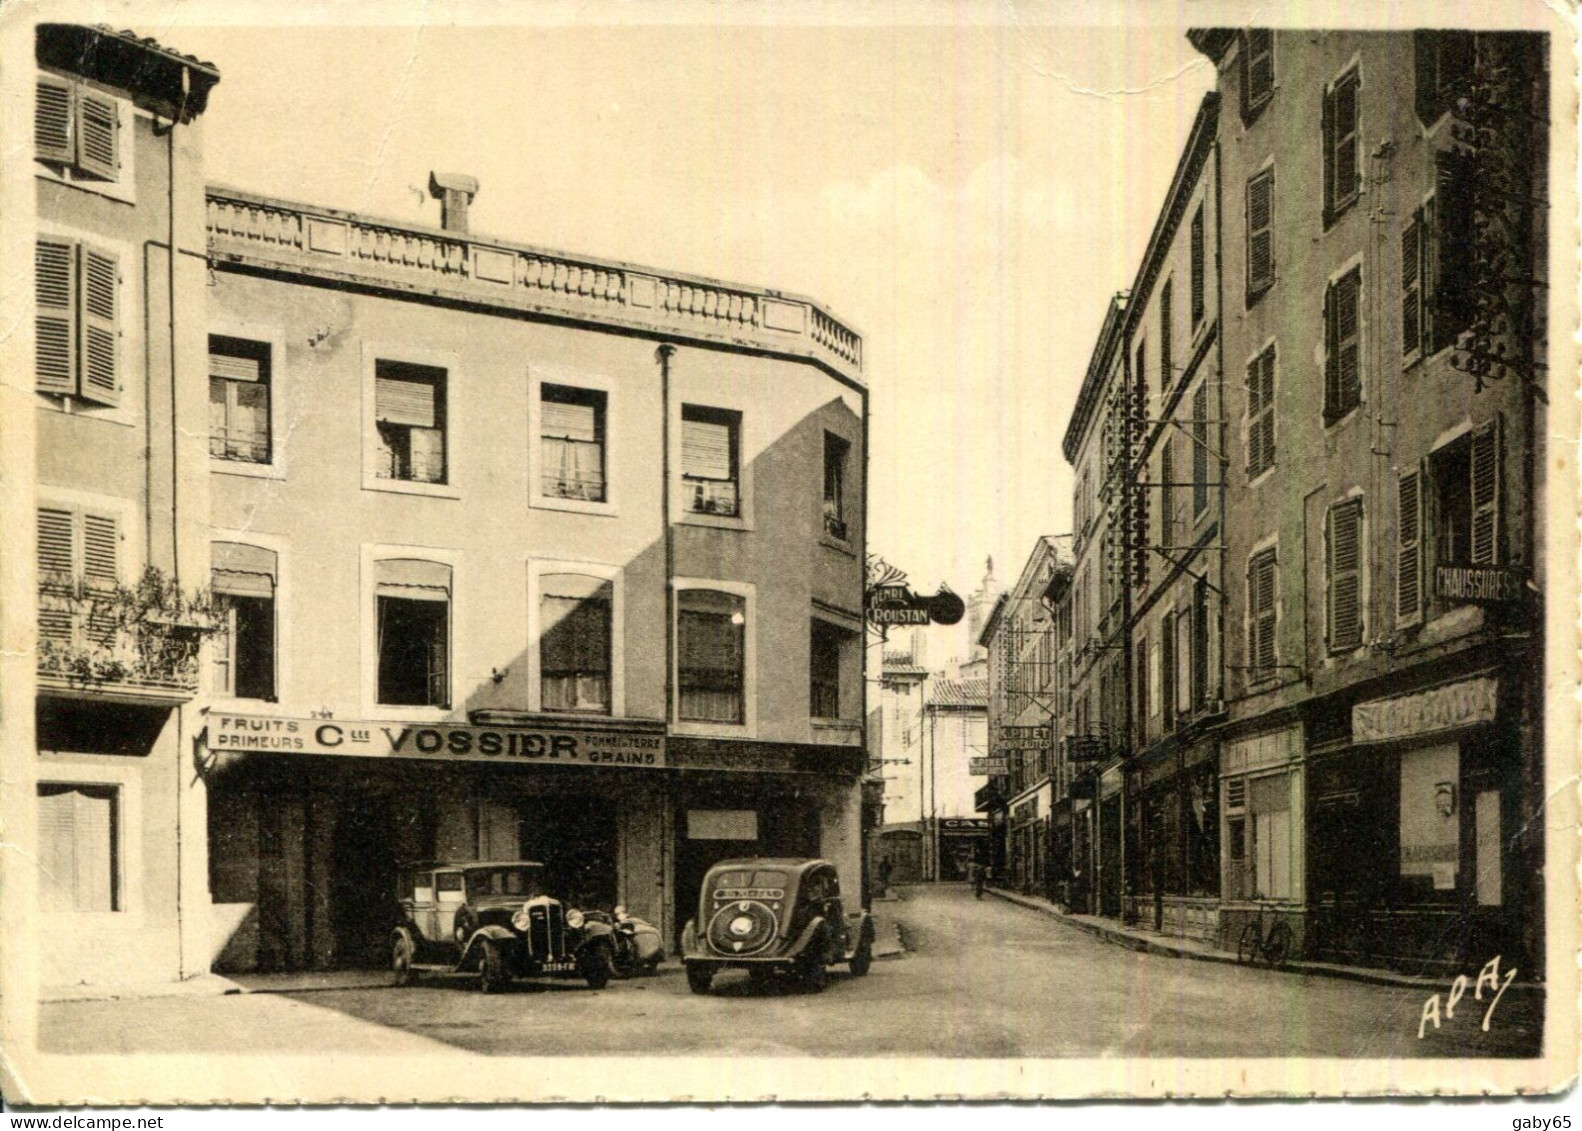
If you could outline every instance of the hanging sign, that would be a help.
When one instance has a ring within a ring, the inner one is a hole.
[[[892,584],[875,585],[868,591],[866,603],[868,621],[876,626],[909,625],[920,626],[932,623],[951,625],[959,622],[966,611],[962,599],[944,585],[932,596],[914,594],[906,584]]]

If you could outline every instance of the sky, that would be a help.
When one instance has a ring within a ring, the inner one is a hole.
[[[209,180],[262,193],[435,225],[439,206],[425,192],[430,169],[471,174],[482,182],[469,219],[475,233],[807,295],[863,334],[870,409],[869,546],[930,592],[943,580],[964,595],[977,585],[989,554],[1004,584],[1013,582],[1038,536],[1070,531],[1071,477],[1060,444],[1108,300],[1129,285],[1203,93],[1213,87],[1213,70],[1175,26],[1086,28],[1036,22],[1074,12],[987,4],[931,7],[866,7],[869,16],[933,14],[933,25],[815,24],[809,7],[685,9],[615,5],[555,9],[576,19],[672,15],[658,25],[194,27],[190,8],[161,8],[176,24],[132,23],[139,32],[217,64],[223,76],[202,122]],[[800,25],[711,21],[709,12],[802,16]],[[516,18],[548,8],[473,8]]]

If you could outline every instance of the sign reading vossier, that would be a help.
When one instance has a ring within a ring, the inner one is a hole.
[[[230,752],[271,752],[543,764],[654,768],[666,766],[664,735],[656,734],[434,724],[389,723],[253,716],[213,713],[208,718],[208,743],[210,750]]]

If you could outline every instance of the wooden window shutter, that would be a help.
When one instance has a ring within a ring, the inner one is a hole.
[[[1473,565],[1492,566],[1501,562],[1500,543],[1501,456],[1502,420],[1497,417],[1476,431],[1472,438],[1470,465],[1472,511],[1471,560]]]
[[[72,88],[68,82],[53,75],[39,75],[37,83],[37,94],[35,112],[35,156],[38,160],[65,165],[73,162],[74,154]]]
[[[114,100],[90,91],[80,91],[79,96],[79,125],[77,163],[82,172],[108,180],[116,179],[119,169],[118,111]]]
[[[1247,83],[1250,103],[1255,106],[1272,95],[1274,86],[1273,33],[1269,28],[1253,28],[1247,32],[1248,76]]]
[[[1193,477],[1192,499],[1194,518],[1208,507],[1209,488],[1208,484],[1209,476],[1207,408],[1207,385],[1200,384],[1194,395],[1192,413],[1193,455],[1192,459]]]
[[[1335,148],[1334,169],[1334,185],[1337,206],[1355,194],[1360,186],[1360,169],[1358,158],[1359,83],[1354,72],[1343,77],[1336,85],[1332,121]]]
[[[1190,234],[1190,290],[1191,320],[1194,328],[1201,322],[1205,314],[1205,288],[1206,256],[1204,218],[1204,206],[1200,203],[1192,220]]]
[[[1276,664],[1276,557],[1273,549],[1259,554],[1255,560],[1255,570],[1256,580],[1255,619],[1258,625],[1258,642],[1253,661],[1256,667],[1271,674]]]
[[[1337,285],[1331,282],[1326,288],[1324,300],[1324,338],[1325,342],[1324,393],[1324,410],[1327,419],[1337,415],[1340,402],[1339,389],[1338,341],[1336,332],[1337,318]]]
[[[1405,624],[1415,621],[1420,615],[1422,598],[1421,473],[1415,470],[1400,475],[1398,489],[1398,533],[1396,595],[1396,623]]]
[[[106,404],[117,404],[120,397],[118,374],[118,310],[119,266],[115,255],[85,245],[81,250],[82,287],[80,353],[82,360],[82,378],[78,392],[81,396]]]
[[[88,513],[83,516],[83,577],[88,584],[98,586],[115,586],[119,577],[117,561],[119,539],[116,519],[112,516]]]
[[[1328,549],[1329,555],[1329,644],[1331,651],[1348,651],[1361,645],[1363,632],[1361,601],[1361,571],[1360,567],[1362,508],[1361,499],[1350,499],[1331,507],[1329,513]]]
[[[400,376],[381,374],[376,376],[376,418],[383,423],[424,428],[438,428],[437,386],[434,381],[420,378],[416,379]]]
[[[1251,178],[1247,184],[1248,274],[1248,292],[1256,292],[1272,284],[1275,270],[1272,221],[1274,172],[1270,170]]]
[[[1432,351],[1451,345],[1470,323],[1475,312],[1479,272],[1475,263],[1474,175],[1471,157],[1447,152],[1439,155],[1436,166],[1435,223],[1436,230],[1431,249],[1434,260],[1430,298],[1432,309],[1428,322],[1433,331]]]
[[[37,510],[37,559],[40,582],[64,581],[72,577],[75,571],[74,536],[75,514],[70,510],[42,507]]]
[[[1272,344],[1262,355],[1261,380],[1263,388],[1261,400],[1262,414],[1260,425],[1261,437],[1261,449],[1266,467],[1274,466],[1276,459],[1274,388],[1277,351]]]
[[[1326,89],[1321,96],[1321,127],[1323,154],[1323,217],[1326,228],[1332,221],[1335,214],[1337,195],[1335,168],[1335,135],[1336,131],[1334,105],[1335,98],[1333,89]]]
[[[1438,32],[1432,30],[1420,29],[1413,32],[1415,81],[1415,111],[1420,122],[1430,127],[1439,117]]]
[[[209,375],[213,377],[248,382],[258,382],[263,379],[262,364],[259,358],[216,353],[211,350],[209,357]]]
[[[1174,376],[1172,331],[1173,313],[1173,279],[1167,279],[1161,290],[1159,315],[1160,321],[1160,352],[1161,388],[1168,390],[1173,382]]]
[[[703,420],[683,420],[682,452],[683,473],[694,477],[724,480],[734,478],[731,454],[731,425]]]
[[[76,391],[77,334],[76,329],[76,246],[69,242],[41,239],[36,243],[35,260],[37,310],[36,321],[36,387],[42,392],[70,394]]]
[[[1420,211],[1402,233],[1401,256],[1402,316],[1402,352],[1408,356],[1418,351],[1422,344],[1422,310],[1421,295],[1422,263],[1422,215]]]
[[[1262,361],[1261,355],[1248,363],[1246,382],[1247,410],[1246,437],[1247,448],[1246,467],[1249,480],[1255,477],[1265,468],[1262,440],[1261,414],[1263,409],[1262,393],[1263,385],[1261,377]]]

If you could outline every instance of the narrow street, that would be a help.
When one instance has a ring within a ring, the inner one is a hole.
[[[1134,953],[992,897],[975,902],[965,886],[904,890],[904,900],[879,906],[900,925],[909,953],[875,963],[866,979],[836,971],[823,995],[809,997],[786,987],[753,988],[740,973],[723,976],[708,997],[690,994],[678,964],[671,963],[655,978],[616,983],[598,994],[573,981],[522,984],[499,996],[483,996],[470,980],[430,981],[417,987],[46,1004],[41,1011],[41,1048],[50,1053],[369,1052],[455,1051],[501,1055],[642,1055],[1056,1057],[1418,1057],[1525,1056],[1537,1053],[1543,1015],[1539,993],[1511,991],[1500,1001],[1486,1034],[1479,1029],[1487,1006],[1468,993],[1452,1019],[1418,1039],[1424,991]]]

